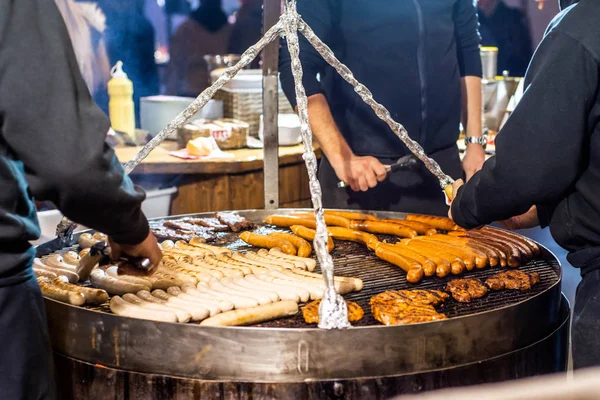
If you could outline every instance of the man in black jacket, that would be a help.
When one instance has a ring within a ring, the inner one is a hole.
[[[53,1],[39,0],[0,0],[0,127],[0,397],[4,399],[54,399],[51,352],[42,297],[31,267],[36,250],[28,243],[41,235],[32,198],[51,201],[71,219],[108,234],[113,242],[113,250],[123,251],[133,256],[149,257],[155,266],[160,260],[161,252],[141,210],[144,193],[135,188],[105,140],[110,122],[94,103],[81,76],[65,25]]]
[[[410,136],[421,144],[427,153],[439,162],[444,171],[455,178],[462,175],[461,163],[456,145],[461,117],[461,99],[466,118],[466,134],[471,137],[481,137],[481,65],[476,10],[473,0],[354,0],[298,0],[298,11],[319,37],[330,46],[338,58],[352,70],[358,80],[370,89],[375,99],[387,108],[394,119],[405,126]],[[448,211],[439,184],[420,162],[409,168],[394,173],[387,178],[383,165],[395,163],[399,158],[410,154],[405,145],[337,73],[330,68],[305,39],[300,40],[300,56],[304,72],[304,86],[309,97],[309,116],[313,132],[325,155],[320,164],[319,176],[323,193],[323,202],[326,207],[355,208],[444,214]],[[284,43],[280,57],[281,83],[291,104],[296,105],[289,53]],[[482,166],[485,157],[483,146],[470,142],[463,166],[468,178]],[[336,188],[339,180],[345,181],[353,190]]]
[[[451,216],[461,227],[472,228],[498,220],[507,220],[506,225],[511,229],[537,226],[548,226],[556,242],[569,251],[568,260],[572,265],[581,269],[582,280],[577,290],[572,329],[574,367],[579,368],[600,364],[600,346],[597,335],[600,328],[600,78],[600,2],[596,0],[566,1],[560,1],[563,10],[551,23],[530,64],[526,78],[526,90],[524,96],[496,139],[496,155],[485,163],[481,171],[462,187],[462,182],[457,181],[453,190],[456,195],[451,208]]]

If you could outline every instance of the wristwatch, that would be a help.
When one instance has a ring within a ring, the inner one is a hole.
[[[464,142],[465,142],[465,146],[471,143],[478,144],[482,146],[484,150],[485,149],[487,145],[487,133],[484,133],[483,136],[479,137],[473,137],[475,136],[469,137],[465,137]]]

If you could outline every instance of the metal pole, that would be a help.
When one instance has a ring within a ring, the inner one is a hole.
[[[278,69],[279,41],[275,40],[266,47],[262,53],[263,87],[263,113],[264,135],[263,143],[264,165],[264,197],[266,209],[274,209],[279,207],[279,195],[278,120]],[[267,30],[277,22],[281,13],[281,0],[264,0],[263,7],[263,31]]]

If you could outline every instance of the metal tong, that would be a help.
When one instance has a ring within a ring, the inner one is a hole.
[[[404,169],[412,169],[418,164],[418,160],[415,156],[411,155],[407,155],[402,157],[398,159],[396,163],[389,165],[384,166],[387,174],[393,173],[399,170]],[[337,185],[338,188],[345,188],[348,186],[346,182],[340,180]]]
[[[94,244],[90,249],[89,253],[80,259],[79,264],[76,271],[82,281],[88,279],[94,267],[100,263],[104,259],[108,259],[110,255],[110,247],[107,242],[99,241]],[[116,261],[125,262],[133,266],[138,269],[145,271],[148,271],[151,265],[151,261],[147,258],[128,256],[130,255],[125,255],[110,261]]]

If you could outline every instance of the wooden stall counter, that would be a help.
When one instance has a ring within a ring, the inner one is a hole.
[[[171,214],[182,214],[224,210],[257,209],[264,208],[263,149],[251,149],[227,150],[235,157],[224,159],[200,160],[185,160],[170,156],[169,152],[176,149],[176,143],[166,141],[150,153],[146,159],[133,170],[130,176],[135,183],[145,187],[169,182],[178,187],[178,192],[171,201]],[[308,177],[303,158],[303,145],[279,147],[279,167],[280,207],[311,207]],[[129,161],[142,148],[138,147],[125,147],[115,149],[117,156],[122,163]],[[320,151],[316,150],[317,157],[320,157]]]

